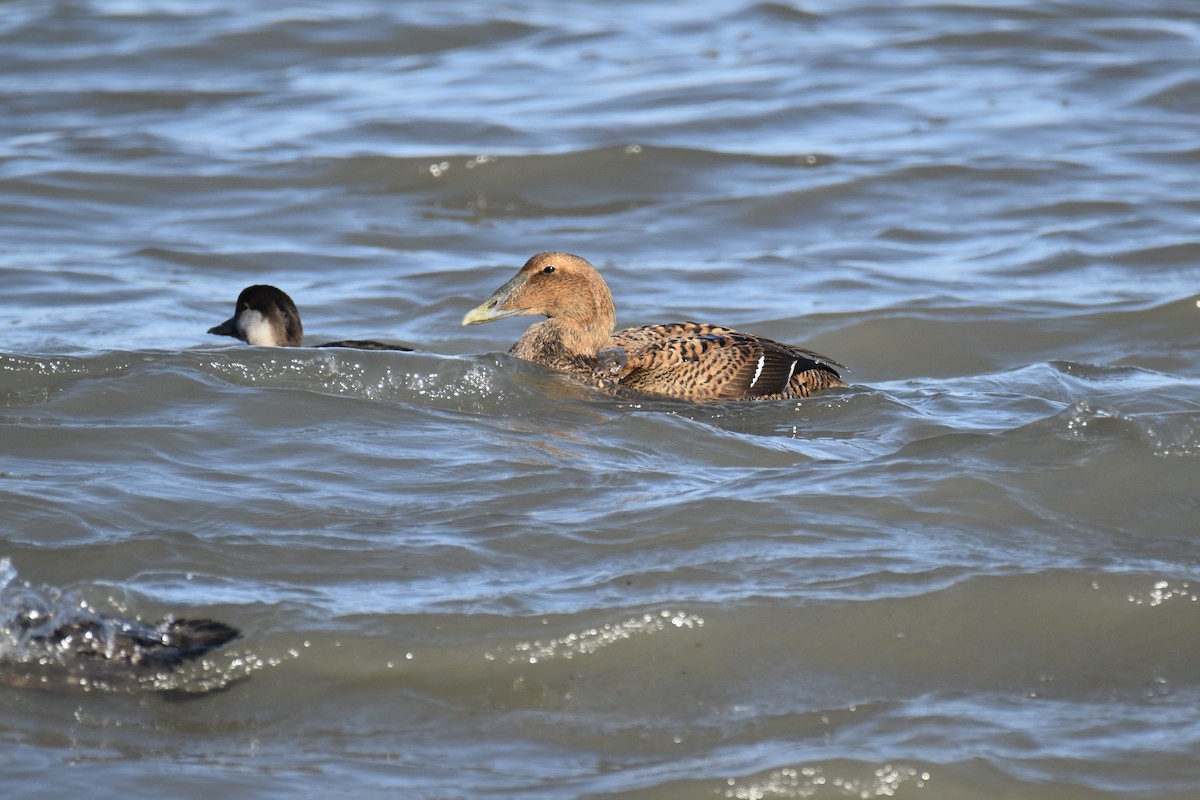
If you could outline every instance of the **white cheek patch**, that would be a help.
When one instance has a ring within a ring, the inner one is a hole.
[[[765,354],[759,356],[754,375],[749,385],[749,388],[753,388],[761,376],[765,363]]]
[[[237,320],[237,329],[240,336],[250,345],[263,346],[278,346],[276,335],[269,321],[259,312],[252,309],[247,309],[240,314]]]

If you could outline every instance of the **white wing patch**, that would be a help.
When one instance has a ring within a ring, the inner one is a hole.
[[[749,388],[753,388],[761,376],[765,363],[765,354],[761,354],[758,359],[754,375],[749,385]]]

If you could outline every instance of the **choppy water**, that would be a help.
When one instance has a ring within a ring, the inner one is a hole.
[[[200,694],[0,689],[0,782],[6,795],[140,796],[638,798],[906,797],[957,798],[1195,797],[1200,790],[1200,238],[1199,8],[1189,1],[1017,3],[267,3],[9,0],[0,5],[0,556],[0,602],[33,596],[67,614],[210,617],[239,626],[244,636],[177,678]],[[702,406],[614,401],[502,355],[526,320],[460,329],[459,318],[541,249],[565,249],[589,257],[611,281],[621,324],[702,318],[807,346],[851,365],[853,387],[797,402]],[[310,339],[379,338],[420,347],[415,353],[256,349],[207,335],[246,284],[280,285],[299,302]]]

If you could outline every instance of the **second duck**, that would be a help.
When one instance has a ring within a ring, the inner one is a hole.
[[[290,297],[283,291],[272,285],[254,285],[246,288],[241,292],[236,302],[234,315],[224,322],[209,329],[207,333],[231,336],[252,345],[267,346],[302,346],[303,329],[298,309]],[[412,351],[412,348],[366,340],[342,340],[315,345],[319,347],[338,347],[368,350]]]

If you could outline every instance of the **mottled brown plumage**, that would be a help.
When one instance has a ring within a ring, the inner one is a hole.
[[[531,326],[509,351],[514,356],[569,373],[606,388],[695,401],[803,398],[828,387],[845,386],[835,368],[844,366],[834,360],[805,349],[708,323],[683,322],[628,328],[614,333],[615,310],[609,288],[595,268],[581,257],[559,252],[545,252],[533,256],[512,279],[464,317],[463,326],[518,315],[542,315],[548,318]]]

